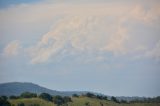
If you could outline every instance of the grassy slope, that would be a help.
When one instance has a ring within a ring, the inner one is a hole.
[[[105,106],[160,106],[160,104],[152,103],[153,104],[146,103],[142,103],[128,104],[118,104],[111,101],[101,100],[93,98],[81,97],[77,98],[72,98],[73,102],[69,103],[69,106],[85,106],[83,105],[87,102],[89,102],[90,106],[101,106],[100,103],[104,104],[102,105]]]
[[[68,106],[85,106],[85,103],[89,102],[90,106],[101,106],[100,103],[104,104],[102,105],[105,106],[160,106],[160,104],[152,103],[153,104],[147,103],[143,103],[127,104],[118,104],[111,101],[100,100],[92,98],[84,97],[80,97],[78,98],[72,98],[72,100],[73,102],[68,103]],[[31,99],[24,99],[10,100],[10,102],[16,106],[18,102],[19,103],[25,103],[25,106],[29,106],[31,104],[40,104],[40,106],[57,106],[51,102],[48,102],[38,98],[33,98]]]
[[[18,103],[24,103],[25,105],[26,106],[30,106],[32,104],[40,104],[40,106],[57,106],[55,105],[51,102],[46,101],[38,98],[30,98],[28,99],[22,99],[10,100],[11,104],[15,104],[13,105],[17,106]]]

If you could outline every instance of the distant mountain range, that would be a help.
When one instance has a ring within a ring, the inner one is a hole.
[[[9,96],[13,95],[17,96],[24,92],[30,92],[39,94],[42,93],[48,93],[52,95],[68,96],[70,96],[76,93],[77,94],[82,95],[80,94],[84,94],[87,92],[83,91],[59,91],[53,90],[40,86],[36,84],[25,82],[24,83],[20,82],[11,82],[9,83],[4,83],[0,84],[0,96],[5,95],[5,96]]]
[[[25,82],[21,83],[23,82],[11,82],[9,83],[4,83],[0,84],[0,96],[5,95],[5,96],[9,96],[13,95],[18,96],[22,93],[25,92],[30,92],[39,94],[42,93],[48,93],[52,95],[68,96],[72,96],[74,94],[79,94],[77,95],[85,94],[89,91],[59,91],[53,90],[40,86],[36,84]],[[119,96],[121,97],[117,97],[117,99],[122,100],[122,99],[125,100],[129,101],[134,100],[142,100],[146,98],[142,97],[129,97]],[[97,93],[93,93],[97,95],[103,95],[98,93]],[[108,96],[108,98],[111,98],[111,96]]]

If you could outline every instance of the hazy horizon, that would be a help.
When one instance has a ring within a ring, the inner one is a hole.
[[[61,91],[91,91],[114,96],[148,96],[146,97],[160,96],[159,88],[160,90],[160,44],[160,0],[136,0],[132,1],[128,0],[80,0],[76,1],[72,0],[53,0],[6,0],[1,0],[0,3],[0,77],[0,83],[11,82],[31,82],[50,89]]]

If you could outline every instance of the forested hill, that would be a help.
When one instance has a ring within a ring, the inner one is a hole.
[[[13,95],[17,96],[24,92],[30,92],[38,94],[43,93],[48,93],[52,95],[68,96],[70,96],[76,93],[77,94],[82,94],[87,92],[76,91],[78,92],[71,91],[67,92],[53,90],[40,86],[36,84],[25,82],[24,83],[18,82],[9,82],[11,83],[6,83],[0,84],[0,96],[5,95],[5,96],[9,96]]]
[[[11,82],[9,83],[4,83],[0,84],[0,96],[8,96],[8,97],[12,95],[18,96],[24,92],[30,92],[38,94],[45,93],[47,93],[54,96],[54,95],[67,96],[72,96],[74,94],[80,95],[85,94],[88,92],[86,91],[58,91],[49,89],[38,85],[33,83],[23,82],[24,83],[20,82]],[[141,97],[127,97],[121,96],[119,97],[115,97],[119,100],[133,101],[134,100],[143,100],[147,98]],[[103,95],[98,93],[97,93],[93,93],[97,95]],[[111,96],[104,95],[107,96],[109,98],[111,98],[112,94]]]

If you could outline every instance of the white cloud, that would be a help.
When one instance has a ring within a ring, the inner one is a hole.
[[[159,20],[160,12],[160,7],[159,9],[160,4],[155,4],[154,7],[150,7],[149,9],[145,9],[145,7],[139,4],[137,5],[135,5],[135,6],[132,10],[129,15],[131,16],[129,17],[143,22],[147,24],[152,24],[154,20],[155,21],[158,21]]]
[[[19,43],[19,41],[13,41],[9,43],[4,49],[4,55],[9,56],[14,56],[18,55],[19,51],[21,47]]]
[[[70,15],[68,16],[64,15],[62,19],[58,21],[50,31],[42,37],[41,41],[38,42],[36,46],[32,47],[32,63],[37,63],[47,61],[49,58],[54,57],[64,50],[68,49],[69,51],[66,53],[71,52],[83,52],[81,53],[88,52],[111,52],[117,55],[126,54],[129,52],[134,51],[127,47],[127,42],[131,42],[130,36],[128,32],[128,28],[127,28],[122,24],[131,20],[138,21],[146,23],[154,21],[153,18],[147,18],[151,11],[147,12],[142,6],[138,5],[134,6],[130,9],[127,5],[124,10],[124,8],[120,6],[117,7],[110,7],[106,8],[105,5],[100,4],[102,5],[97,4],[99,5],[87,5],[87,8],[84,4],[85,12],[79,8],[73,6],[71,11],[68,11],[71,9],[66,9],[65,14]],[[69,44],[70,45],[72,49],[69,49],[65,46]],[[122,8],[122,10],[118,11],[118,7]],[[140,48],[135,46],[136,52],[137,50],[136,48]],[[128,8],[131,12],[128,13]],[[91,9],[89,7],[95,7]],[[156,15],[160,15],[158,14],[153,14]],[[63,8],[65,8],[65,4]],[[126,16],[122,15],[126,14]],[[109,18],[111,14],[111,18]],[[103,10],[104,12],[101,11]]]
[[[125,28],[119,28],[122,27],[118,25],[118,28],[107,21],[102,19],[106,17],[106,16],[97,17],[87,16],[68,16],[70,17],[66,17],[57,23],[53,28],[53,29],[46,34],[42,37],[41,41],[38,42],[36,46],[33,47],[29,50],[31,51],[32,63],[41,62],[48,60],[50,57],[54,57],[58,53],[64,50],[68,49],[65,45],[70,45],[72,49],[71,48],[69,52],[97,52],[108,51],[122,53],[123,51],[123,44],[125,41],[127,36],[126,33]],[[104,48],[107,46],[107,47],[106,51]]]
[[[119,26],[113,35],[112,35],[110,40],[109,41],[109,42],[104,49],[105,50],[113,52],[115,54],[124,54],[128,51],[126,49],[128,48],[125,47],[125,43],[128,39],[129,35],[127,33],[127,28],[125,28],[121,26]]]
[[[133,4],[129,3],[123,4],[119,2],[110,2],[108,3],[76,3],[49,3],[29,5],[18,5],[20,6],[10,8],[7,10],[0,11],[0,17],[7,21],[11,22],[12,25],[18,23],[24,23],[22,24],[30,23],[35,24],[33,23],[38,23],[53,22],[53,27],[49,31],[49,32],[43,35],[40,41],[37,41],[36,45],[29,47],[28,51],[31,57],[31,61],[34,65],[34,63],[39,63],[44,62],[59,55],[63,52],[70,54],[82,53],[91,53],[95,52],[99,53],[104,52],[110,52],[116,55],[123,55],[139,51],[139,46],[132,41],[131,36],[136,36],[138,40],[140,35],[134,35],[130,34],[131,30],[135,30],[126,26],[125,24],[130,24],[130,22],[142,23],[146,26],[152,24],[153,24],[159,20],[160,12],[159,4],[155,4],[149,5],[149,8],[144,7],[143,5],[138,3],[138,2]],[[103,56],[97,56],[97,60],[102,60]],[[130,47],[130,43],[137,45]],[[141,47],[149,45],[141,44]],[[12,19],[8,16],[14,16]],[[17,20],[17,18],[18,17],[21,19]],[[11,24],[7,24],[8,26]]]

